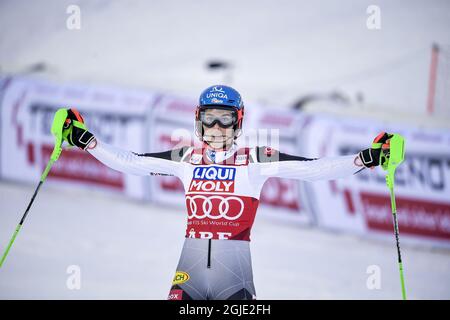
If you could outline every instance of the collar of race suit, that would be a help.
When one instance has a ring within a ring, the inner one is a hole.
[[[214,163],[220,163],[227,159],[231,156],[237,151],[238,147],[236,143],[233,143],[229,149],[225,150],[216,150],[211,148],[208,144],[205,143],[203,144],[204,152],[210,161]]]

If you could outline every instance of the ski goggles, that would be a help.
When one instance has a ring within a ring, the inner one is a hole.
[[[236,124],[237,120],[237,116],[235,112],[229,113],[225,113],[218,115],[206,112],[206,110],[202,110],[200,113],[200,120],[202,124],[209,128],[213,127],[216,124],[223,128],[228,128]]]

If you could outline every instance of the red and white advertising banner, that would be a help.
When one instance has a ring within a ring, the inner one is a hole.
[[[55,111],[60,108],[75,107],[81,112],[90,131],[104,142],[138,152],[143,152],[146,121],[146,116],[156,97],[150,93],[106,87],[78,85],[65,85],[24,78],[11,78],[4,88],[1,109],[1,129],[0,140],[1,178],[36,183],[47,163],[54,146],[54,137],[49,133]],[[98,187],[115,192],[122,192],[129,196],[140,198],[145,197],[144,188],[145,178],[123,174],[106,167],[89,154],[74,147],[63,151],[62,155],[54,165],[48,177],[49,182],[71,185],[75,184],[86,187]]]
[[[251,127],[246,135],[250,136],[250,145],[266,146],[266,145],[285,153],[302,156],[298,147],[301,143],[300,139],[302,128],[309,119],[295,110],[280,109],[274,114],[273,109],[259,108],[257,113],[253,117]],[[291,218],[295,221],[309,223],[313,220],[309,208],[305,183],[294,179],[276,178],[269,178],[266,182],[261,192],[261,212],[278,216],[282,213],[282,218]],[[256,133],[257,139],[251,137]]]
[[[148,144],[152,152],[156,152],[189,145],[202,146],[194,132],[196,101],[191,98],[186,98],[174,96],[163,96],[152,109],[151,123],[148,134],[152,139]],[[280,111],[275,115],[262,107],[248,104],[245,109],[245,118],[243,124],[243,133],[237,141],[239,146],[269,145],[285,152],[296,154],[298,133],[300,128],[299,123],[303,120],[302,116],[293,111]],[[300,183],[294,180],[273,178],[267,181],[261,192],[261,211],[287,213],[299,221],[309,218],[306,214],[298,214],[306,212],[300,201],[302,192]],[[152,200],[167,205],[177,205],[184,208],[184,191],[182,183],[177,177],[163,176],[157,176],[149,181],[150,186],[149,190]]]
[[[307,142],[305,148],[306,152],[320,157],[353,154],[370,146],[373,139],[381,131],[399,133],[405,137],[405,160],[396,170],[395,190],[400,234],[405,241],[418,242],[427,242],[450,247],[450,132],[446,130],[407,128],[406,126],[387,124],[373,121],[352,119],[351,120],[321,115],[315,115],[302,134]],[[365,169],[359,173],[348,178],[331,181],[320,181],[311,183],[314,199],[313,210],[318,220],[318,225],[327,228],[350,230],[366,234],[393,236],[393,227],[390,198],[385,179],[385,173],[380,166],[375,169]]]
[[[200,143],[194,134],[195,112],[196,102],[191,98],[184,98],[166,95],[159,98],[157,102],[152,109],[147,134],[149,138],[147,146],[148,152],[159,152],[181,147],[194,145],[194,143]],[[162,205],[166,205],[184,207],[184,189],[182,183],[177,177],[171,176],[155,176],[148,180],[149,188],[146,190],[151,200]]]

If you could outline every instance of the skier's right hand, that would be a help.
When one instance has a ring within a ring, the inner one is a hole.
[[[63,139],[73,146],[76,146],[84,150],[88,147],[91,142],[95,139],[94,135],[88,131],[83,118],[77,110],[73,108],[67,110],[68,114],[63,127]]]

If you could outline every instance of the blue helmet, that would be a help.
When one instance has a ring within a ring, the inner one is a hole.
[[[236,110],[240,110],[243,106],[243,102],[239,92],[231,87],[223,85],[215,85],[207,88],[201,93],[199,100],[199,106],[228,106],[236,108]]]
[[[231,87],[223,85],[215,85],[207,88],[202,92],[199,98],[199,103],[196,109],[196,133],[198,137],[202,140],[203,132],[202,126],[200,120],[200,114],[202,110],[212,107],[229,108],[235,111],[236,117],[236,121],[234,125],[235,133],[235,137],[237,137],[242,129],[242,125],[244,113],[244,105],[241,96],[238,91],[237,91]]]

